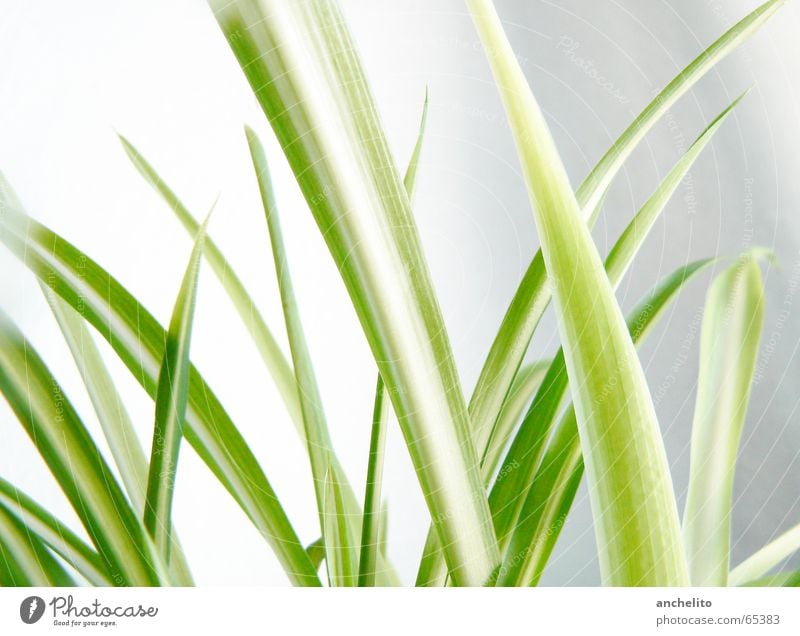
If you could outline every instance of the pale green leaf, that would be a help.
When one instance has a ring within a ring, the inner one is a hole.
[[[728,584],[732,586],[748,585],[765,575],[784,560],[800,549],[800,523],[775,539],[760,549],[732,570],[728,578]]]
[[[534,99],[490,0],[471,0],[467,2],[495,75],[521,161],[555,301],[555,308],[568,371],[590,488],[601,573],[606,585],[683,585],[687,583],[686,562],[681,542],[677,510],[666,456],[654,408],[641,367],[611,285],[578,204],[540,108]]]
[[[200,266],[206,234],[208,217],[198,232],[173,310],[167,334],[166,347],[160,370],[156,392],[154,429],[143,518],[145,526],[152,537],[164,563],[169,564],[171,559],[172,531],[172,502],[177,471],[180,444],[182,439],[187,407],[190,371],[190,345]]]
[[[395,409],[437,532],[445,547],[447,563],[457,584],[480,585],[494,569],[498,555],[479,474],[477,457],[469,435],[466,409],[450,346],[410,208],[409,200],[392,159],[357,52],[335,2],[287,3],[275,0],[213,0],[211,4],[219,23],[279,141],[343,279]]]

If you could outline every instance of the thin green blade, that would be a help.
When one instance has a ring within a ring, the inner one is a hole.
[[[267,222],[285,322],[303,418],[305,435],[314,481],[322,531],[328,548],[324,522],[328,517],[340,515],[344,524],[359,520],[359,512],[352,504],[348,506],[342,487],[343,479],[338,476],[339,470],[333,460],[335,454],[331,441],[316,377],[305,337],[299,310],[294,293],[277,207],[275,203],[265,155],[262,147],[254,132],[247,127],[245,131],[258,182]],[[336,497],[327,491],[326,478],[335,483]],[[354,549],[350,542],[337,547],[341,550]],[[355,561],[355,554],[347,556],[347,562]],[[332,505],[341,506],[335,509],[328,508]]]
[[[30,531],[34,533],[92,585],[99,586],[113,586],[103,562],[98,553],[90,547],[66,526],[33,500],[4,479],[0,478],[0,503],[11,511]]]
[[[698,586],[726,586],[728,579],[732,493],[735,463],[756,364],[764,311],[763,288],[757,253],[750,252],[716,278],[707,295],[702,328],[697,395],[693,425],[689,485],[683,523],[684,537],[692,584]]]
[[[101,556],[114,583],[145,586],[158,585],[159,581],[144,531],[100,453],[59,385],[35,350],[5,314],[0,311],[0,389],[78,515]]]
[[[271,375],[293,421],[301,433],[303,428],[302,417],[293,372],[272,333],[247,290],[217,245],[211,238],[207,237],[203,252],[206,259],[228,295],[241,320],[246,327],[260,355]],[[200,225],[177,196],[140,152],[124,137],[120,136],[121,143],[130,160],[144,178],[163,199],[188,233],[193,237],[197,236]]]
[[[180,446],[187,408],[190,369],[190,345],[200,266],[206,234],[208,217],[198,232],[173,310],[167,335],[165,352],[159,375],[155,401],[155,420],[144,511],[144,524],[165,564],[169,564],[171,559],[172,530],[171,513]]]
[[[128,414],[89,331],[80,315],[49,288],[39,283],[69,347],[100,423],[115,463],[119,470],[125,489],[135,511],[141,514],[144,510],[148,468],[147,461]],[[189,586],[194,584],[188,565],[177,537],[173,532],[172,557],[169,568],[175,584]]]
[[[59,586],[76,586],[75,582],[48,550],[43,541],[3,504],[0,502],[0,586],[6,587]]]
[[[490,496],[490,507],[493,512],[496,531],[502,550],[508,534],[517,525],[520,510],[544,451],[544,445],[551,435],[568,387],[568,377],[563,348],[557,354],[528,412],[503,461],[508,477],[496,480]],[[619,285],[660,214],[691,167],[733,109],[741,101],[741,96],[719,114],[676,163],[622,233],[611,250],[604,264],[608,279],[614,289]],[[484,477],[492,474],[484,469]]]
[[[64,239],[10,206],[8,198],[0,197],[4,212],[0,217],[0,241],[42,281],[54,290],[72,307],[80,310],[82,315],[109,343],[126,366],[151,397],[155,396],[160,365],[165,351],[166,332],[145,308],[103,268]],[[242,508],[273,549],[291,581],[299,585],[320,585],[319,578],[272,488],[249,447],[212,391],[194,368],[191,372],[185,436],[214,474]],[[0,180],[0,194],[7,195],[7,184]]]
[[[563,415],[542,459],[515,523],[498,577],[498,585],[537,585],[563,527],[584,471],[583,459],[574,409],[570,406]],[[703,259],[679,268],[660,282],[652,292],[646,296],[630,314],[627,322],[632,339],[638,347],[686,283],[713,263],[715,259]]]
[[[727,581],[729,585],[734,586],[749,585],[766,574],[784,560],[800,549],[800,523],[763,547],[731,571]]]
[[[548,274],[552,280],[556,312],[568,370],[590,487],[601,571],[605,585],[686,585],[687,577],[676,504],[666,456],[654,408],[641,367],[611,285],[578,204],[545,121],[507,39],[491,1],[471,0],[467,2],[493,69],[509,119],[527,183]]]
[[[364,501],[359,564],[358,583],[359,587],[371,587],[375,585],[378,556],[380,551],[383,517],[381,513],[381,498],[384,458],[387,433],[387,422],[389,415],[389,402],[383,381],[379,373],[376,385],[367,475]]]
[[[278,139],[338,267],[390,395],[432,517],[446,551],[446,560],[457,584],[480,585],[494,569],[498,557],[488,509],[478,473],[477,457],[469,435],[466,409],[446,331],[411,212],[409,199],[396,170],[356,50],[335,2],[286,3],[273,0],[211,1],[220,25]]]
[[[330,585],[336,587],[353,587],[357,585],[358,575],[355,555],[356,551],[351,537],[349,524],[346,516],[342,513],[344,504],[341,489],[332,470],[324,476],[323,523],[324,528],[325,558]]]
[[[510,304],[482,369],[470,402],[470,419],[477,448],[481,448],[480,439],[491,431],[505,397],[521,364],[537,325],[549,302],[551,294],[540,249],[532,260]],[[688,65],[653,99],[612,145],[581,184],[576,193],[578,203],[591,229],[597,216],[603,195],[624,163],[639,143],[665,112],[715,65],[745,41],[766,22],[782,4],[784,0],[770,0],[746,16],[727,31]]]

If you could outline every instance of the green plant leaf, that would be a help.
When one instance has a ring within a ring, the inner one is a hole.
[[[664,114],[698,81],[720,61],[750,37],[783,4],[783,0],[770,0],[753,11],[727,31],[688,65],[653,99],[619,137],[582,182],[576,193],[578,203],[591,229],[599,212],[603,196],[612,181],[638,144]],[[541,249],[532,260],[510,304],[482,369],[470,402],[470,419],[478,450],[482,438],[489,435],[508,391],[521,364],[535,329],[550,300],[551,296]]]
[[[556,355],[543,379],[523,421],[505,456],[499,477],[491,490],[489,502],[501,551],[505,550],[510,534],[518,523],[520,511],[544,452],[545,444],[552,434],[558,412],[562,406],[568,383],[564,356],[562,348]],[[612,248],[605,262],[605,268],[612,286],[618,286],[659,215],[697,158],[744,95],[733,102],[715,118],[674,166],[628,225]],[[428,561],[434,558],[435,540],[429,536],[418,576],[418,584],[435,585],[442,583],[443,570]],[[493,441],[501,422],[498,418],[490,435],[482,437],[481,443],[488,444],[483,454],[482,471],[484,479],[490,479],[496,473],[498,444]],[[490,449],[495,449],[493,454],[489,456]]]
[[[4,313],[0,312],[0,389],[78,515],[102,558],[114,583],[146,586],[159,584],[156,564],[152,559],[144,530],[90,436],[59,385],[37,353],[19,330]]]
[[[206,234],[207,218],[198,232],[173,310],[167,334],[166,347],[160,370],[156,392],[154,429],[143,518],[145,527],[151,536],[164,563],[169,564],[171,559],[172,531],[171,511],[182,433],[186,416],[190,370],[190,351],[192,328],[200,266]]]
[[[28,529],[42,540],[57,554],[91,584],[97,586],[113,586],[103,562],[98,553],[90,547],[78,536],[41,506],[6,480],[0,478],[0,503],[13,513]]]
[[[556,355],[502,463],[501,479],[496,480],[490,496],[490,503],[501,550],[505,549],[507,537],[517,524],[520,510],[544,451],[545,444],[550,437],[567,390],[568,377],[563,348]],[[669,172],[622,233],[610,252],[604,264],[608,279],[614,289],[619,285],[661,212],[701,152],[711,140],[731,111],[740,102],[741,96],[725,109],[700,135]]]
[[[543,116],[527,83],[490,0],[468,0],[468,5],[490,61],[504,103],[528,187],[548,275],[552,281],[555,308],[568,371],[590,488],[601,572],[605,584],[629,586],[682,585],[687,584],[686,561],[680,539],[680,528],[667,460],[655,412],[643,372],[614,293]]]
[[[741,584],[745,587],[795,587],[800,586],[800,570],[797,571],[783,572],[766,576]]]
[[[48,550],[43,541],[3,504],[0,502],[0,586],[6,587],[53,586],[75,586],[75,582]]]
[[[330,585],[337,587],[352,587],[357,585],[358,576],[355,547],[350,534],[350,528],[347,518],[342,512],[344,505],[342,493],[333,471],[329,471],[324,477],[324,498],[322,506],[323,513],[323,535],[325,546],[325,559]]]
[[[726,586],[729,569],[730,524],[735,463],[756,364],[763,320],[764,305],[763,288],[757,253],[750,252],[716,278],[709,290],[705,305],[700,345],[700,362],[692,437],[689,485],[683,522],[684,536],[692,586]]]
[[[508,444],[527,407],[539,389],[551,364],[551,361],[540,361],[523,366],[518,373],[507,396],[496,422],[494,431],[483,454],[482,467],[484,474],[494,474]]]
[[[223,286],[240,318],[247,329],[260,355],[271,375],[292,419],[302,437],[303,433],[303,421],[293,371],[276,340],[247,290],[217,245],[211,238],[207,237],[203,253],[212,270]],[[163,199],[191,237],[195,237],[200,229],[200,225],[177,196],[140,152],[124,137],[119,135],[124,149],[133,164],[145,179]]]
[[[749,585],[766,574],[787,558],[800,549],[800,523],[775,539],[760,549],[732,570],[728,578],[728,584],[732,586]]]
[[[306,550],[312,563],[316,569],[318,569],[325,557],[325,544],[324,539],[321,537],[307,546]]]
[[[165,352],[166,332],[144,307],[106,271],[63,238],[10,206],[8,197],[0,197],[0,241],[36,275],[82,315],[109,343],[123,362],[151,397],[155,397],[159,368]],[[320,585],[319,578],[272,488],[251,451],[216,397],[197,371],[192,369],[190,380],[185,437],[223,485],[227,489],[271,546],[291,581],[299,585]],[[0,179],[0,196],[8,192],[7,185]]]
[[[420,123],[416,140],[403,180],[404,187],[408,195],[409,201],[413,200],[415,189],[417,173],[426,130],[429,101],[427,87],[425,95]]]
[[[389,405],[383,381],[379,373],[376,385],[368,465],[362,523],[360,556],[359,561],[358,586],[363,587],[371,587],[375,585],[377,560],[380,552],[381,536],[381,523],[385,522],[381,510],[381,497],[384,457],[388,425]]]
[[[144,509],[148,468],[147,461],[128,414],[89,331],[79,314],[49,288],[39,283],[74,359],[102,428],[129,499],[135,511],[142,515]],[[172,556],[169,567],[174,583],[183,586],[195,585],[177,536],[173,533]]]
[[[513,528],[498,576],[498,585],[537,585],[565,522],[584,471],[583,459],[574,408],[570,405],[562,417],[539,465]],[[669,304],[688,281],[713,263],[715,259],[703,259],[679,268],[659,283],[653,291],[644,298],[630,314],[627,323],[633,341],[637,346],[648,335]],[[554,390],[564,392],[567,384],[559,385]],[[506,464],[510,473],[520,467]],[[561,375],[566,376],[561,357]]]
[[[352,506],[347,506],[338,469],[332,460],[335,455],[330,437],[319,390],[295,297],[277,209],[274,199],[268,168],[262,146],[251,129],[245,130],[265,212],[286,327],[303,418],[307,448],[312,470],[323,537],[326,542],[326,552],[330,550],[324,523],[332,517],[339,516],[345,525],[360,518],[359,511]],[[336,495],[326,490],[328,478],[335,485]],[[338,550],[354,549],[350,541],[337,546]],[[347,562],[355,562],[356,558],[355,554],[347,556]],[[333,564],[329,569],[329,574],[336,569]],[[342,507],[334,509],[326,507],[333,505]],[[341,539],[337,532],[335,538]]]
[[[239,0],[232,2],[211,0],[216,17],[282,147],[342,277],[391,398],[435,526],[445,548],[449,568],[457,585],[480,585],[494,569],[498,557],[488,509],[469,432],[466,409],[451,350],[405,190],[395,168],[356,50],[335,2],[284,3],[273,0]]]

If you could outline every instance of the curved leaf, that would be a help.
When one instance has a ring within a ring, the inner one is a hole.
[[[696,586],[726,586],[728,578],[734,471],[737,453],[757,360],[764,310],[763,288],[757,254],[749,253],[715,279],[708,293],[705,305],[700,348],[700,362],[692,437],[689,485],[683,522],[684,537],[692,584]]]
[[[62,523],[29,497],[4,479],[0,478],[0,503],[10,510],[31,532],[35,534],[91,584],[97,586],[109,586],[113,584],[109,578],[108,573],[99,554]]]
[[[82,315],[109,343],[137,380],[151,396],[155,396],[159,366],[165,351],[166,332],[145,308],[107,272],[64,239],[27,216],[5,209],[0,218],[0,240],[41,280],[49,286]],[[216,397],[194,368],[189,381],[189,395],[185,436],[215,475],[231,494],[272,547],[290,579],[297,585],[320,585],[319,579],[277,498],[254,456]]]
[[[0,311],[0,389],[72,505],[98,550],[114,583],[147,586],[160,584],[157,572],[144,531],[100,453],[64,393],[35,350],[4,313]]]
[[[686,562],[680,538],[680,528],[667,460],[655,412],[643,372],[601,260],[577,202],[542,113],[531,92],[490,0],[468,0],[468,5],[490,61],[506,109],[527,184],[547,270],[551,278],[556,311],[589,480],[601,572],[605,584],[635,586],[660,585],[683,585],[687,583]]]
[[[356,50],[335,2],[287,3],[275,0],[211,0],[218,21],[278,139],[341,274],[392,401],[435,526],[445,547],[447,563],[457,585],[480,585],[494,569],[498,557],[488,509],[469,432],[466,409],[451,350],[405,190],[395,168]]]
[[[165,563],[170,564],[172,537],[171,508],[181,439],[186,415],[190,370],[190,345],[200,266],[206,233],[208,217],[198,232],[173,310],[166,339],[166,348],[159,375],[155,401],[155,420],[144,511],[144,523]]]
[[[782,4],[784,0],[769,0],[741,20],[727,31],[688,65],[653,99],[619,137],[582,182],[576,193],[578,203],[591,229],[599,211],[602,198],[609,185],[638,144],[664,114],[698,81],[721,60],[746,40],[766,22]],[[541,249],[532,260],[510,304],[482,369],[470,402],[470,422],[477,441],[490,433],[503,402],[526,352],[535,329],[551,297]]]
[[[41,539],[27,527],[4,505],[0,502],[0,586],[8,587],[61,586],[75,586],[75,583],[49,551]]]
[[[762,577],[784,560],[800,549],[800,523],[763,547],[731,571],[727,583],[732,586],[750,585]]]

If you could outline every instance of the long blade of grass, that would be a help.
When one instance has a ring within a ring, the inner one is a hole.
[[[30,531],[36,535],[92,585],[97,586],[113,586],[103,562],[98,553],[90,547],[78,536],[41,506],[4,479],[0,478],[0,503],[12,512]]]
[[[498,479],[491,491],[490,504],[501,549],[505,548],[505,539],[517,524],[519,512],[542,456],[545,444],[552,432],[558,412],[567,390],[568,379],[563,348],[557,354],[503,462],[503,467],[517,467],[513,470],[507,470],[508,478]],[[619,285],[661,212],[695,161],[741,98],[739,97],[716,117],[671,169],[655,191],[630,222],[612,248],[605,262],[605,269],[613,289]],[[485,478],[491,473],[484,471]]]
[[[154,541],[157,550],[166,564],[171,562],[172,528],[171,513],[181,440],[183,433],[187,407],[190,369],[190,350],[192,329],[200,266],[206,234],[208,217],[198,232],[173,310],[167,334],[165,354],[160,369],[155,401],[155,419],[143,519],[145,527]]]
[[[382,377],[378,374],[376,386],[367,476],[365,492],[361,534],[361,546],[359,560],[359,587],[373,587],[376,582],[376,568],[379,558],[385,555],[387,517],[386,509],[381,507],[382,478],[389,412],[389,403]],[[425,135],[429,100],[427,88],[417,138],[403,181],[409,200],[413,200],[418,168]]]
[[[552,280],[555,306],[568,374],[572,381],[575,409],[590,484],[601,573],[605,584],[635,586],[658,585],[683,585],[687,583],[686,562],[681,543],[677,509],[665,452],[655,412],[640,363],[596,247],[581,212],[542,113],[531,92],[490,0],[468,0],[468,5],[490,61],[504,103],[528,187],[547,271]]]
[[[0,389],[75,510],[100,554],[114,583],[146,586],[159,584],[156,567],[152,559],[144,530],[90,436],[59,385],[37,353],[19,330],[4,313],[0,312]]]
[[[583,459],[574,408],[570,406],[565,412],[539,465],[512,532],[498,577],[498,585],[537,585],[566,520],[584,471]],[[657,285],[630,313],[627,323],[633,342],[638,346],[651,331],[670,303],[689,280],[714,263],[715,259],[704,259],[680,267]]]
[[[764,311],[763,288],[757,252],[749,252],[716,278],[709,290],[705,305],[700,345],[700,361],[692,439],[689,485],[683,523],[684,537],[692,584],[698,586],[726,586],[728,579],[731,512],[735,463],[756,364]]]
[[[488,511],[478,472],[477,459],[469,434],[466,410],[450,347],[406,193],[395,168],[358,55],[335,2],[284,3],[273,0],[211,0],[216,17],[278,139],[338,267],[390,395],[432,517],[446,551],[447,564],[457,584],[480,585],[495,567],[498,556]]]
[[[376,568],[380,546],[382,516],[381,511],[381,498],[384,458],[387,433],[387,423],[389,415],[389,403],[383,381],[379,373],[376,385],[367,474],[362,523],[358,578],[358,586],[363,587],[371,587],[375,585],[376,575]]]
[[[49,551],[44,542],[4,505],[0,502],[0,586],[6,587],[55,586],[76,586],[75,582]]]
[[[341,491],[333,471],[329,471],[324,477],[324,500],[322,505],[323,525],[323,537],[325,545],[325,559],[330,585],[336,587],[353,587],[357,585],[358,579],[356,549],[351,536],[350,526],[346,517],[341,513],[344,505]]]
[[[728,578],[728,584],[732,586],[748,585],[765,575],[784,560],[800,549],[800,523],[775,539],[760,549],[732,570]]]
[[[88,329],[79,314],[48,287],[39,283],[71,352],[104,433],[127,494],[135,511],[142,513],[144,508],[148,468],[147,461],[128,414]],[[175,583],[182,586],[194,585],[190,570],[177,537],[173,532],[172,543],[172,555],[169,568]]]
[[[332,517],[341,517],[343,523],[347,524],[360,518],[359,511],[352,506],[346,506],[338,471],[332,460],[334,453],[318,386],[293,288],[277,207],[275,203],[265,155],[259,140],[251,129],[245,128],[246,135],[265,212],[286,327],[303,418],[307,448],[312,470],[322,531],[328,551],[328,536],[325,532],[325,523],[333,523]],[[353,548],[349,542],[336,547],[342,550]],[[355,561],[355,555],[349,555],[347,561]],[[329,565],[329,572],[336,570],[335,565]],[[328,506],[343,506],[334,510]],[[342,539],[336,532],[336,540]],[[335,489],[335,494],[329,491]]]
[[[506,395],[522,362],[536,327],[549,302],[551,294],[540,249],[531,262],[511,302],[482,369],[470,402],[470,419],[477,448],[481,448],[480,440],[490,433]],[[782,4],[784,0],[769,0],[734,25],[688,65],[653,99],[619,137],[582,182],[576,193],[578,203],[591,229],[597,216],[603,195],[624,163],[639,143],[665,112],[715,65],[744,42],[767,21]]]
[[[241,320],[246,327],[260,355],[271,375],[293,421],[302,435],[303,421],[293,371],[267,324],[244,285],[223,254],[211,237],[207,237],[203,252],[206,259],[228,295]],[[144,178],[162,198],[183,226],[190,236],[195,237],[200,229],[200,225],[177,196],[140,152],[125,138],[125,137],[119,136],[123,147],[133,164]]]
[[[742,586],[749,587],[795,587],[800,586],[800,570],[796,571],[784,572],[765,576],[742,584]]]
[[[123,362],[151,397],[155,396],[160,365],[165,351],[166,332],[145,308],[105,270],[63,238],[11,207],[7,198],[0,197],[0,241],[36,275],[82,315],[109,343]],[[299,585],[320,585],[319,578],[272,488],[252,452],[214,394],[194,368],[190,378],[185,436],[222,484],[227,489],[271,546],[291,581]],[[0,179],[0,195],[8,191],[7,184]]]
[[[545,443],[551,436],[558,412],[566,394],[568,381],[564,356],[562,348],[554,358],[503,461],[503,465],[491,491],[489,500],[501,552],[505,550],[510,533],[518,523],[519,513],[531,484],[545,448]],[[715,118],[673,167],[644,205],[640,209],[615,243],[605,262],[605,268],[613,289],[618,286],[659,215],[697,158],[744,95],[733,102]],[[435,559],[435,541],[429,537],[417,580],[419,584],[436,585],[441,583],[443,570],[430,561]],[[494,439],[501,420],[497,419],[489,436],[484,435],[481,442],[487,445],[483,452],[482,475],[487,482],[495,473],[498,456],[489,454],[492,449],[497,449]]]

